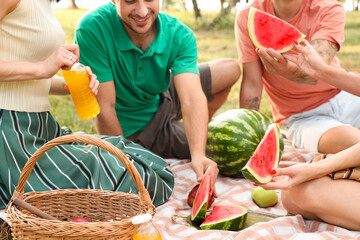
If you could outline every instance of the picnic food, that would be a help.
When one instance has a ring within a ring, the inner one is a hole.
[[[264,208],[274,206],[278,201],[278,196],[275,190],[266,190],[260,186],[258,186],[252,191],[251,196],[254,202],[260,207]]]
[[[270,173],[272,169],[277,167],[281,157],[284,146],[284,141],[277,124],[274,123],[269,125],[267,130],[264,136],[251,157],[241,171],[244,177],[248,180],[252,182],[259,183],[267,183],[271,181],[273,177]]]
[[[96,97],[91,91],[89,87],[90,80],[88,74],[85,69],[84,65],[77,63],[75,63],[71,70],[64,70],[63,75],[68,86],[79,118],[84,120],[93,118],[100,113],[100,109]]]
[[[210,214],[200,226],[201,229],[206,230],[211,229],[226,230],[230,230],[235,231],[241,229],[244,225],[248,213],[247,209],[243,207],[238,205],[226,204],[221,204],[217,205],[214,205],[213,209]]]
[[[272,123],[270,119],[264,115],[256,111],[247,109],[233,109],[222,113],[215,117],[209,124],[206,151],[208,157],[217,163],[221,175],[239,178],[243,177],[241,170],[250,158],[263,137],[269,124]]]
[[[256,47],[260,49],[264,49],[271,48],[280,53],[286,52],[292,49],[294,45],[294,41],[300,43],[306,36],[293,26],[279,18],[257,9],[251,6],[249,13],[248,20],[248,29],[250,37],[253,43]]]
[[[194,206],[193,205],[193,203],[195,199],[196,194],[200,185],[201,184],[196,184],[189,193],[188,196],[187,202],[190,207]],[[212,205],[215,199],[212,195],[209,201],[209,208]]]
[[[86,218],[82,217],[78,217],[77,218],[73,218],[73,219],[69,221],[71,222],[92,222],[92,221]]]
[[[209,166],[204,175],[197,192],[195,198],[192,208],[191,219],[191,221],[196,222],[201,222],[205,219],[207,208],[209,207],[209,203],[211,198],[210,193],[211,195],[211,176],[209,172],[210,166]]]

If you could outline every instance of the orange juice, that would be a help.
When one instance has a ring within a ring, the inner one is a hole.
[[[161,235],[158,233],[135,233],[133,237],[133,240],[162,240]]]
[[[100,109],[96,97],[92,92],[89,86],[90,81],[87,73],[85,69],[78,70],[63,70],[63,74],[71,95],[78,115],[80,119],[84,120],[93,118],[100,113]]]
[[[138,215],[132,218],[132,222],[135,227],[135,229],[132,240],[162,240],[161,235],[159,231],[155,226],[152,221],[152,215],[150,214],[141,214],[143,215]]]

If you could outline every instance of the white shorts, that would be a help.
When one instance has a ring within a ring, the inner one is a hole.
[[[322,135],[327,131],[332,128],[339,126],[349,125],[360,129],[360,98],[342,90],[341,92],[327,102],[314,109],[293,115],[286,120],[284,124],[287,138],[292,141],[293,146],[300,148],[304,148],[316,152],[318,151],[318,143]]]

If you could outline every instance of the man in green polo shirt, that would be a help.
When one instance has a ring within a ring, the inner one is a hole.
[[[81,54],[80,62],[91,67],[93,72],[101,83],[98,89],[98,100],[102,112],[93,120],[99,134],[114,135],[122,135],[161,156],[167,158],[183,158],[192,160],[192,166],[199,181],[208,166],[212,166],[211,171],[214,183],[218,173],[217,164],[205,156],[205,148],[207,136],[207,125],[215,111],[224,103],[232,86],[238,79],[240,75],[239,65],[232,59],[221,59],[197,66],[197,52],[196,39],[192,31],[178,20],[167,14],[159,12],[159,0],[111,0],[113,1],[87,13],[79,22],[75,34],[75,43],[79,44]],[[183,122],[178,121],[183,118]]]

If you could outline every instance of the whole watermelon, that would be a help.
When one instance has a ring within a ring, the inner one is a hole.
[[[208,127],[208,136],[206,149],[206,153],[208,157],[217,163],[221,175],[237,178],[243,178],[241,171],[253,153],[263,137],[268,127],[272,122],[268,117],[254,110],[242,109],[233,109],[222,113],[212,119]]]

